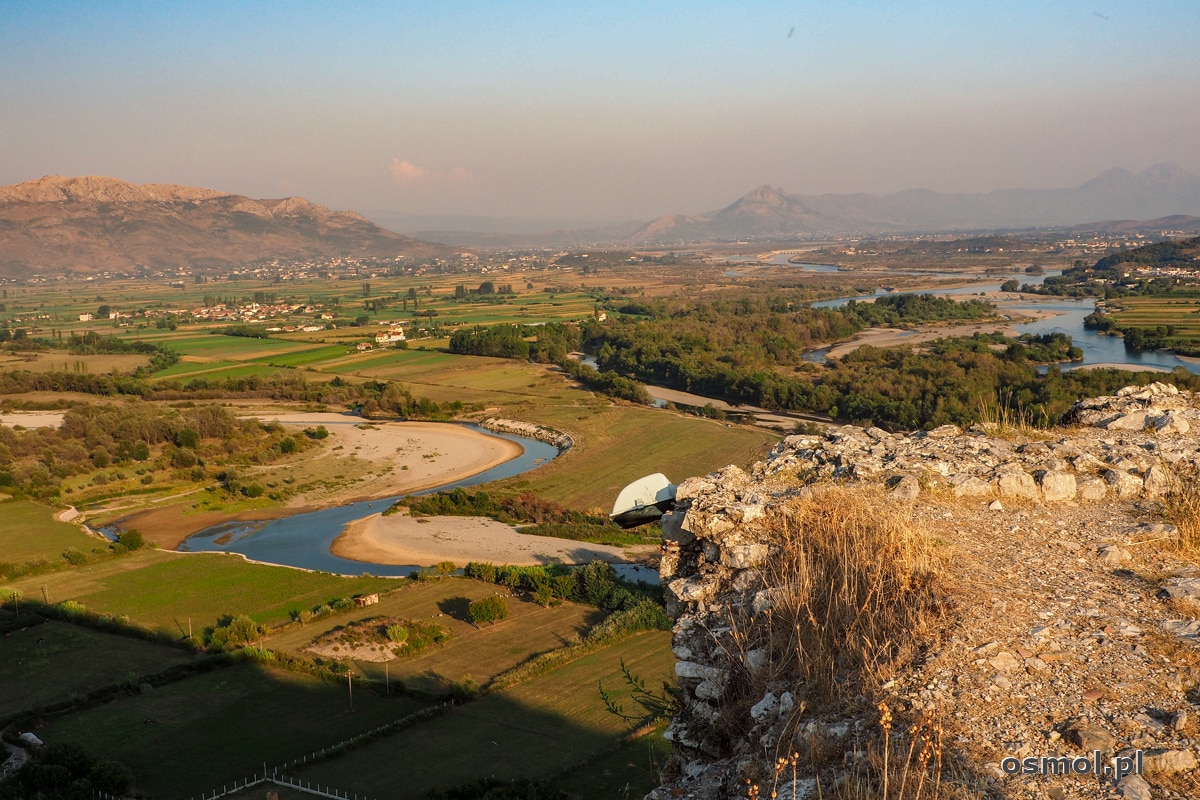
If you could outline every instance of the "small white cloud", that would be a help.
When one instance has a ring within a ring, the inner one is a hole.
[[[435,186],[448,185],[460,185],[470,182],[474,177],[472,172],[464,167],[454,167],[446,171],[431,170],[418,165],[408,160],[396,157],[391,160],[389,170],[394,180],[399,184]]]
[[[428,177],[429,171],[407,160],[403,160],[398,158],[393,158],[390,167],[390,171],[393,177],[398,181],[403,183],[420,181]]]

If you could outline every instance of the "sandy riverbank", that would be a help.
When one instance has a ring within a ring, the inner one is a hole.
[[[61,426],[64,416],[62,412],[39,412],[12,412],[0,414],[0,425],[19,426],[26,428],[57,427]]]
[[[1170,369],[1166,367],[1142,364],[1122,363],[1114,363],[1098,363],[1075,366],[1063,365],[1072,370],[1095,369],[1116,369],[1129,372],[1147,372],[1170,373]]]
[[[1009,336],[1016,336],[1015,324],[1046,319],[1055,316],[1060,312],[1047,309],[1023,309],[1012,311],[1005,319],[980,323],[961,324],[943,323],[918,326],[907,330],[892,328],[871,328],[844,342],[834,345],[828,352],[828,357],[839,358],[864,345],[886,348],[923,343],[946,337],[969,337],[976,333],[990,334],[999,333]]]
[[[309,427],[324,425],[330,433],[320,450],[306,452],[298,463],[260,468],[263,479],[282,473],[312,487],[295,494],[284,508],[256,510],[234,515],[218,511],[187,512],[187,503],[165,504],[176,498],[164,498],[162,507],[140,510],[116,521],[121,528],[139,528],[146,538],[164,548],[175,549],[188,535],[221,522],[272,519],[295,513],[346,504],[350,502],[404,494],[459,481],[519,456],[523,449],[514,442],[454,424],[422,422],[369,422],[358,417],[333,413],[295,413],[262,417],[290,426]]]
[[[460,566],[470,561],[485,561],[498,564],[527,565],[556,563],[581,564],[597,560],[613,563],[627,562],[626,549],[565,539],[520,534],[511,526],[487,518],[450,516],[415,518],[401,512],[386,517],[377,514],[349,523],[332,545],[331,552],[340,557],[369,563],[430,566],[442,561],[452,561]],[[648,551],[656,548],[639,548]]]

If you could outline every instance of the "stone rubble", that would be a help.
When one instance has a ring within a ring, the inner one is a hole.
[[[825,762],[853,766],[880,731],[875,702],[885,699],[897,717],[896,731],[927,710],[941,712],[947,750],[968,775],[958,797],[1027,798],[1200,798],[1200,572],[1169,545],[1177,530],[1162,520],[1160,500],[1188,470],[1200,468],[1200,399],[1165,384],[1152,384],[1077,403],[1056,430],[1019,432],[979,424],[964,432],[951,425],[910,435],[845,426],[821,435],[789,436],[748,473],[734,466],[680,483],[675,510],[664,517],[660,573],[674,627],[673,645],[683,706],[666,731],[676,752],[668,782],[648,795],[647,800],[748,798],[747,775],[782,775],[758,790],[760,797],[829,797],[838,768],[776,767],[778,760],[818,739],[843,755]],[[950,555],[945,570],[959,600],[947,631],[925,658],[885,685],[883,697],[861,698],[834,715],[808,716],[801,687],[776,680],[768,651],[746,648],[744,625],[766,618],[777,598],[763,577],[776,555],[769,535],[773,510],[798,497],[810,496],[830,481],[884,485],[891,490],[892,512],[910,514]],[[1000,765],[1004,758],[1090,756],[1097,749],[1108,759],[1141,751],[1146,773],[1120,780],[1079,775],[1006,775]],[[767,689],[744,700],[746,730],[722,730],[725,710],[750,675]]]

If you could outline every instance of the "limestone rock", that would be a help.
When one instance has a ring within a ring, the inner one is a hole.
[[[1001,497],[1028,498],[1036,500],[1039,496],[1037,485],[1032,476],[1025,472],[1013,470],[1001,473],[997,476],[996,483],[997,489]]]
[[[1117,743],[1117,739],[1100,725],[1083,720],[1075,720],[1067,726],[1067,739],[1084,752],[1088,753],[1097,750],[1107,753],[1113,750]]]
[[[1077,489],[1076,477],[1072,473],[1056,470],[1044,472],[1040,480],[1043,496],[1046,502],[1056,502],[1074,499]]]
[[[1147,773],[1177,773],[1194,769],[1197,765],[1197,761],[1191,750],[1165,749],[1154,749],[1144,753],[1144,768]]]

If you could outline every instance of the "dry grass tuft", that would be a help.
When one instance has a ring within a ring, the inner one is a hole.
[[[873,692],[892,675],[897,664],[911,662],[943,613],[945,594],[939,580],[938,558],[925,532],[912,522],[909,507],[874,489],[831,487],[812,496],[795,501],[782,512],[775,542],[780,552],[765,576],[772,588],[771,645],[773,666],[803,681],[806,702],[838,701]]]
[[[1181,462],[1171,470],[1170,490],[1162,497],[1163,513],[1178,529],[1177,535],[1174,542],[1183,555],[1193,560],[1200,558],[1200,469],[1194,462]]]

